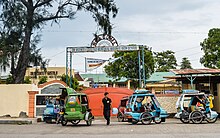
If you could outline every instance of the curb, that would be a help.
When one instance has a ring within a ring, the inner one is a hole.
[[[0,120],[0,124],[11,124],[24,125],[32,124],[32,121],[24,120]]]

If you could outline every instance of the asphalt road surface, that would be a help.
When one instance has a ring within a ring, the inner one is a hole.
[[[61,124],[57,125],[57,124],[36,123],[31,125],[0,125],[0,138],[41,138],[39,137],[47,138],[63,138],[67,137],[94,138],[125,138],[123,137],[130,138],[140,138],[144,137],[144,138],[148,137],[157,138],[220,138],[220,120],[213,124],[209,124],[205,122],[201,124],[182,124],[179,120],[175,119],[167,119],[165,123],[159,124],[152,123],[151,125],[143,125],[140,123],[136,125],[132,125],[126,122],[117,122],[116,119],[113,119],[110,126],[106,126],[104,120],[100,119],[93,122],[92,126],[86,126],[83,120],[79,125],[75,126],[70,123],[66,126],[61,126]]]

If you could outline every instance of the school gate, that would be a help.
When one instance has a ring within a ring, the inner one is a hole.
[[[123,97],[128,96],[134,93],[132,92],[134,91],[124,88],[119,88],[105,87],[103,88],[89,88],[83,91],[83,92],[87,94],[89,99],[89,105],[92,110],[92,114],[95,116],[103,116],[103,109],[102,98],[104,97],[104,93],[107,92],[109,93],[109,98],[113,99],[112,100],[112,107],[114,108],[118,108],[120,101]]]

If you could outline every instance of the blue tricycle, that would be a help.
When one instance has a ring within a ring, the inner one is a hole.
[[[51,123],[53,119],[54,120],[56,121],[57,120],[57,116],[59,112],[60,106],[59,108],[60,104],[59,106],[59,100],[56,100],[56,98],[47,98],[46,101],[46,108],[43,113],[43,121],[47,123]]]
[[[151,124],[152,120],[153,121],[157,124],[160,124],[161,122],[165,122],[165,120],[168,116],[168,113],[162,108],[157,100],[155,95],[153,94],[148,90],[136,90],[130,97],[128,102],[127,107],[125,114],[125,118],[130,122],[133,124],[137,124],[138,122],[142,122],[142,124],[146,125]]]
[[[193,122],[191,123],[199,124],[203,122],[201,121],[206,121],[209,123],[214,123],[216,122],[218,118],[218,114],[217,112],[212,110],[213,106],[212,101],[214,97],[213,95],[209,94],[202,93],[196,90],[192,90],[186,89],[188,90],[182,90],[182,93],[178,99],[176,103],[177,113],[175,116],[177,118],[183,123],[190,123],[191,120]]]

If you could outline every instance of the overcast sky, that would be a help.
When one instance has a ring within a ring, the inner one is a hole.
[[[115,0],[117,5],[119,8],[119,12],[116,18],[111,20],[114,25],[113,33],[112,34],[117,40],[119,44],[136,44],[147,45],[157,52],[169,50],[176,52],[176,56],[179,65],[183,57],[188,57],[192,64],[193,68],[203,68],[203,66],[198,62],[203,53],[201,50],[200,44],[207,35],[210,28],[219,28],[220,24],[220,7],[219,9],[220,1],[218,0]],[[97,31],[96,23],[89,13],[79,12],[76,16],[76,20],[68,20],[66,19],[61,21],[60,25],[54,24],[51,28],[50,24],[44,27],[42,34],[42,41],[39,46],[42,48],[42,53],[45,58],[51,59],[49,66],[65,66],[65,50],[66,46],[89,46],[93,38],[93,33]],[[75,54],[73,58],[73,66],[76,71],[84,72],[84,57],[88,57],[108,59],[111,57],[111,53],[97,53],[93,54],[83,53]]]

